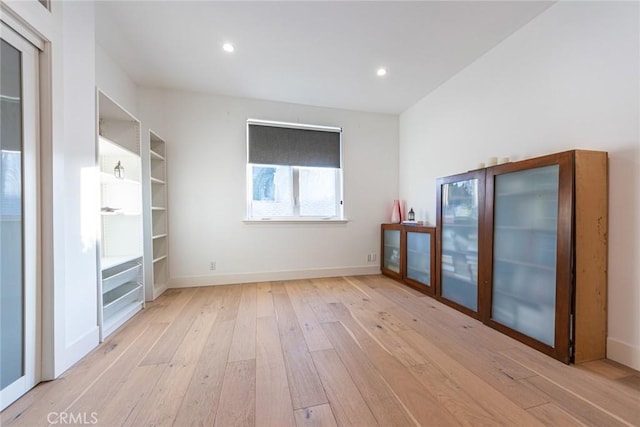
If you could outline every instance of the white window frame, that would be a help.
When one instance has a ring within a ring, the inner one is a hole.
[[[335,190],[336,198],[336,215],[331,217],[319,216],[300,216],[299,191],[299,178],[300,166],[291,166],[292,174],[293,208],[293,216],[256,217],[252,215],[253,189],[253,168],[254,164],[249,163],[247,154],[246,169],[246,212],[245,223],[263,223],[276,222],[281,223],[285,222],[296,223],[343,223],[347,222],[344,213],[344,169],[342,135],[342,129],[338,127],[323,126],[295,123],[252,119],[248,119],[246,126],[246,151],[248,155],[249,149],[249,125],[254,124],[279,127],[339,132],[340,136],[340,163],[341,167],[334,169],[336,174],[335,182],[336,186]]]

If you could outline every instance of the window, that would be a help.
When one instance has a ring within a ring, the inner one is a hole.
[[[247,220],[343,220],[341,129],[306,125],[251,120],[247,121]]]

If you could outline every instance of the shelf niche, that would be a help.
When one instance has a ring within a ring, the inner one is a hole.
[[[143,236],[142,182],[140,148],[140,124],[138,120],[101,91],[97,89],[97,162],[100,180],[100,200],[99,281],[98,285],[100,302],[98,315],[101,341],[113,332],[144,307]]]

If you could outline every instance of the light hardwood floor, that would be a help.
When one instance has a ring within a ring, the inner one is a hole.
[[[43,426],[71,421],[102,426],[346,426],[406,426],[491,425],[518,426],[551,425],[623,426],[640,425],[640,373],[605,359],[570,367],[527,347],[438,302],[383,276],[362,276],[169,290],[56,381],[41,384],[1,413],[1,426]]]

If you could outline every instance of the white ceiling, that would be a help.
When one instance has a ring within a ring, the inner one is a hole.
[[[277,2],[265,1],[101,1],[96,4],[96,40],[138,85],[356,110],[399,114],[488,51],[550,6],[554,2],[528,1],[411,1],[324,1],[320,2],[300,1]],[[220,46],[230,40],[237,48],[233,54],[225,53]],[[374,73],[379,66],[388,68],[388,75],[381,79]]]

